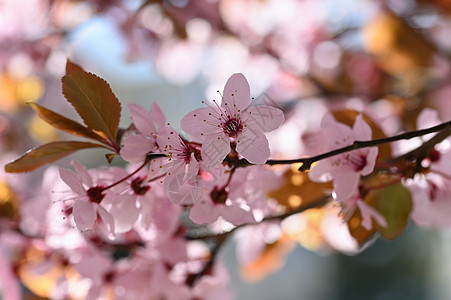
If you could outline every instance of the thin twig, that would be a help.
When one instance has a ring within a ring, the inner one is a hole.
[[[282,220],[292,215],[300,213],[312,208],[322,207],[328,202],[330,197],[326,196],[319,199],[307,205],[301,206],[297,209],[288,211],[288,212],[282,214],[271,216],[266,217],[262,219],[259,223],[247,223],[239,225],[235,227],[231,230],[226,232],[216,234],[196,235],[187,235],[184,237],[188,240],[196,240],[221,239],[228,236],[238,229],[246,226],[259,224],[263,222],[269,221]]]
[[[439,132],[433,139],[436,137],[437,143],[441,141],[450,135],[451,135],[451,120],[433,127],[414,131],[406,132],[394,136],[372,140],[364,141],[354,141],[351,145],[328,152],[311,157],[287,160],[269,160],[265,163],[269,165],[287,164],[302,163],[302,165],[299,169],[299,171],[305,171],[309,170],[314,162],[340,154],[363,148],[376,146],[400,140],[407,140],[416,137],[422,136],[430,133]],[[423,148],[430,148],[429,143],[428,146]],[[431,150],[436,143],[435,143],[430,150]]]

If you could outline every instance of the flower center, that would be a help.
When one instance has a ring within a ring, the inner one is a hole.
[[[243,126],[240,119],[232,118],[231,117],[223,126],[223,131],[231,137],[236,137],[238,133],[242,131],[243,127]]]
[[[181,153],[178,153],[177,156],[185,161],[185,163],[189,163],[191,159],[191,153],[194,153],[194,156],[197,161],[199,161],[201,160],[201,156],[200,151],[197,147],[189,142],[182,139],[184,146],[181,151]]]
[[[145,177],[137,177],[132,181],[131,186],[132,189],[136,195],[144,195],[150,188],[150,186],[142,184],[144,183]]]
[[[104,188],[103,186],[95,186],[97,187],[92,187],[87,190],[87,196],[88,196],[90,201],[96,203],[100,203],[104,197],[105,195],[103,194]]]
[[[210,196],[212,200],[215,204],[225,204],[226,201],[228,197],[228,192],[224,189],[226,188],[219,189],[216,185],[210,194]]]
[[[345,156],[348,161],[354,165],[354,170],[357,172],[361,171],[367,165],[367,161],[366,156],[365,156],[358,154],[352,153],[350,153]]]

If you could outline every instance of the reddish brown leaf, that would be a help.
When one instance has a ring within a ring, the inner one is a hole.
[[[63,93],[67,100],[72,104],[87,126],[91,129],[104,133],[106,137],[115,143],[120,118],[121,106],[118,100],[105,80],[91,73],[82,72],[64,76],[62,80],[63,86]]]
[[[114,158],[117,154],[118,153],[107,153],[109,154],[105,154],[105,156],[108,162],[109,163],[111,164]]]
[[[295,210],[304,207],[310,206],[315,203],[316,203],[326,195],[332,188],[331,182],[325,183],[319,183],[311,181],[307,172],[301,172],[297,171],[297,168],[292,168],[284,173],[284,184],[279,187],[279,188],[268,193],[268,197],[276,199],[278,203],[283,205],[290,210]]]
[[[242,266],[241,269],[241,274],[249,281],[254,282],[260,280],[283,267],[285,264],[286,259],[288,255],[293,249],[296,243],[286,235],[282,235],[277,241],[271,244],[267,244],[263,252],[253,261]]]
[[[42,119],[51,125],[56,128],[77,136],[85,137],[91,139],[97,140],[105,144],[106,140],[91,130],[80,124],[76,122],[54,112],[35,103],[28,103],[41,119]]]
[[[383,10],[364,26],[362,33],[364,46],[370,54],[373,54],[379,62],[380,66],[388,73],[398,76],[403,74],[412,76],[413,72],[420,71],[422,68],[429,67],[436,51],[435,46],[429,42],[425,35],[419,33],[400,17],[385,10]],[[421,85],[416,80],[415,85]]]
[[[347,223],[351,236],[357,241],[359,245],[362,245],[370,239],[377,231],[377,226],[374,220],[372,222],[372,228],[369,230],[365,229],[361,224],[362,220],[362,216],[361,215],[360,210],[356,209],[353,215],[349,220]]]
[[[59,141],[57,142],[52,142],[32,149],[23,154],[21,157],[9,163],[5,167],[5,171],[11,173],[18,173],[31,171],[46,164],[56,161],[78,150],[89,148],[106,147],[102,145],[88,142],[70,141]]]
[[[19,215],[20,202],[19,198],[12,188],[3,180],[1,180],[0,183],[1,198],[0,205],[0,218],[4,219],[15,220]]]
[[[66,75],[70,75],[76,73],[85,72],[84,69],[77,64],[74,63],[68,59],[66,63]]]

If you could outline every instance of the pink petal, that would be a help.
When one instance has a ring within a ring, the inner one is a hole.
[[[191,207],[189,217],[194,223],[199,224],[210,224],[217,220],[219,216],[220,209],[216,208],[218,207],[212,203],[200,203]]]
[[[168,175],[180,174],[180,173],[184,174],[185,172],[185,168],[186,164],[184,161],[180,160],[174,160],[166,164],[167,168],[167,171]]]
[[[93,186],[92,178],[90,174],[88,172],[85,166],[84,166],[77,161],[76,160],[72,160],[71,163],[75,170],[80,176],[82,180],[82,183],[90,187]]]
[[[376,147],[372,147],[367,149],[368,153],[366,155],[366,164],[364,167],[360,172],[361,175],[367,175],[373,172],[375,165],[378,153],[378,148]]]
[[[135,224],[137,220],[139,215],[139,211],[136,205],[136,196],[132,195],[129,195],[121,195],[116,198],[114,204],[111,209],[110,214],[113,215],[115,232],[118,233],[122,233],[127,232],[132,229],[133,225]]]
[[[254,130],[249,127],[239,135],[237,139],[237,144],[236,151],[240,154],[250,162],[254,164],[264,164],[270,156],[270,151],[268,141],[266,137],[261,133]]]
[[[48,260],[46,259],[32,264],[27,268],[29,272],[36,276],[42,276],[49,272],[50,272],[51,269],[55,267],[55,262],[52,260]]]
[[[441,121],[436,110],[429,108],[424,108],[421,112],[417,119],[417,129],[424,129],[430,127],[432,127],[441,123]],[[423,141],[429,140],[434,134],[428,134],[423,136],[422,137]]]
[[[216,136],[210,137],[209,139],[205,140],[202,146],[201,151],[202,161],[204,162],[206,169],[211,169],[221,164],[230,151],[230,143],[229,138],[222,133]]]
[[[441,121],[436,110],[429,108],[424,108],[421,112],[417,119],[417,128],[419,129],[423,129],[437,125],[441,123]]]
[[[232,205],[230,206],[224,206],[221,212],[221,216],[227,221],[237,226],[248,223],[255,223],[256,221],[251,211],[246,210],[238,206]]]
[[[173,152],[178,150],[179,149],[183,148],[183,143],[178,133],[173,127],[169,126],[164,126],[159,129],[156,140],[158,145],[159,149],[166,154],[169,152]]]
[[[131,163],[136,163],[143,162],[146,158],[147,153],[155,150],[156,145],[153,139],[141,134],[133,135],[129,136],[125,139],[124,144],[120,152],[121,157],[125,160]]]
[[[93,204],[91,202],[85,201],[76,201],[73,206],[73,212],[74,220],[78,229],[81,231],[83,231],[91,229],[94,225],[96,219],[96,215]]]
[[[327,144],[330,150],[336,149],[345,146],[352,144],[354,140],[354,135],[350,127],[342,123],[336,121],[332,114],[328,113],[323,117],[321,124],[321,128],[324,136],[327,142]]]
[[[107,211],[100,205],[97,206],[97,211],[101,218],[103,222],[106,226],[110,233],[115,234],[114,220],[111,214]]]
[[[81,196],[86,196],[86,192],[81,182],[81,179],[79,175],[73,171],[68,169],[60,168],[59,171],[60,176],[63,181],[67,184],[72,191]]]
[[[157,131],[151,116],[143,107],[137,104],[129,104],[128,106],[133,122],[135,126],[141,133],[149,136],[153,134],[156,134]]]
[[[282,110],[266,105],[261,105],[259,106],[252,106],[247,109],[243,114],[242,118],[244,119],[248,118],[245,122],[247,126],[251,126],[252,128],[257,129],[263,132],[268,132],[277,129],[284,121],[284,114]]]
[[[191,206],[198,202],[202,195],[202,189],[198,186],[190,183],[188,179],[184,173],[179,173],[166,176],[165,183],[165,189],[171,201],[175,204],[182,206]]]
[[[14,274],[13,269],[11,262],[5,255],[2,250],[0,252],[0,279],[1,277],[0,286],[0,291],[2,299],[7,300],[18,300],[23,299],[20,285],[16,274]]]
[[[178,264],[176,263],[186,261],[188,260],[186,248],[186,241],[181,238],[170,238],[158,245],[158,249],[163,256],[165,261],[173,265]]]
[[[368,230],[371,230],[372,226],[372,216],[378,224],[383,227],[387,227],[387,223],[384,217],[376,210],[372,207],[368,205],[363,201],[358,199],[357,204],[357,205],[361,213],[362,219],[362,223],[361,223],[364,228]]]
[[[181,129],[191,136],[191,137],[200,141],[203,141],[208,135],[218,131],[218,127],[217,127],[220,123],[218,112],[209,107],[205,107],[203,108],[199,108],[192,111],[183,117],[181,121]]]
[[[158,102],[154,102],[152,105],[150,112],[150,118],[153,122],[153,123],[157,125],[159,130],[162,126],[165,126],[166,122],[166,118],[164,114],[158,104]]]
[[[334,177],[334,189],[336,196],[336,201],[343,201],[347,200],[355,194],[357,190],[360,179],[360,174],[353,172],[344,172]]]
[[[242,111],[248,107],[250,103],[250,87],[248,82],[244,75],[240,73],[236,73],[231,76],[226,83],[223,93],[223,97],[221,107],[227,111],[227,109],[232,109],[235,111],[241,110]]]
[[[85,278],[89,278],[96,282],[100,284],[102,282],[101,280],[105,273],[112,268],[112,262],[111,257],[108,252],[103,251],[102,249],[96,248],[92,245],[90,243],[86,243],[86,245],[77,249],[77,253],[82,255],[82,259],[78,262],[73,264],[80,275]]]
[[[101,293],[103,289],[103,286],[100,284],[93,284],[90,288],[88,293],[85,297],[85,300],[94,300],[101,299]]]
[[[153,200],[152,215],[153,219],[152,220],[152,224],[154,224],[158,231],[162,233],[162,234],[166,234],[171,233],[175,231],[179,225],[179,218],[181,211],[181,207],[173,203],[165,196]]]
[[[326,159],[322,160],[318,161],[320,162],[315,163],[308,173],[309,178],[313,181],[318,182],[325,182],[329,181],[333,179],[333,177],[332,173],[333,173],[335,168],[331,165],[331,160],[329,159]]]
[[[142,197],[140,197],[140,204],[141,222],[145,229],[148,229],[150,225],[153,220],[152,216],[154,204],[154,203],[153,199],[148,195],[152,194],[148,193]]]
[[[222,265],[216,264],[212,275],[208,275],[204,276],[197,281],[193,289],[193,294],[194,298],[198,299],[213,300],[230,300],[235,299],[234,295],[232,291],[229,283],[229,279],[227,271]]]
[[[194,153],[191,153],[190,161],[188,165],[187,175],[189,179],[198,177],[197,176],[199,171],[199,163],[195,158]]]
[[[358,141],[366,140],[370,140],[372,137],[372,132],[371,128],[363,119],[363,118],[362,114],[359,114],[356,118],[353,127],[352,131],[353,129],[354,140],[360,140]]]

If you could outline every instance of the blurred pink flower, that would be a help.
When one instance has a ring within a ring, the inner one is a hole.
[[[447,228],[451,226],[451,220],[449,216],[451,213],[451,158],[450,137],[444,141],[436,145],[427,159],[421,163],[426,163],[430,171],[427,175],[418,175],[413,179],[406,182],[407,186],[411,192],[413,203],[413,209],[410,216],[416,225],[433,228]],[[420,113],[417,119],[417,128],[421,129],[439,124],[441,121],[438,115],[437,111],[427,108]],[[431,134],[421,137],[426,140]]]
[[[218,174],[217,180],[207,181],[203,181],[202,187],[210,192],[201,196],[204,196],[191,208],[189,217],[195,224],[210,224],[216,221],[220,217],[226,221],[235,225],[239,225],[248,223],[252,224],[257,222],[258,219],[269,213],[271,209],[268,204],[267,197],[267,192],[278,187],[282,180],[272,172],[268,171],[264,166],[252,166],[245,168],[240,168],[235,171],[230,182],[226,183],[229,180],[230,172],[223,170],[222,174]]]
[[[374,209],[366,204],[361,198],[358,192],[358,188],[361,175],[368,175],[373,171],[378,153],[378,147],[373,147],[369,148],[364,148],[331,157],[320,161],[314,165],[309,174],[310,180],[322,182],[333,180],[335,200],[342,203],[343,207],[342,213],[346,218],[351,216],[357,207],[360,211],[362,216],[362,226],[368,230],[372,227],[372,218],[374,218],[378,224],[385,227],[387,224],[385,218]],[[352,128],[342,123],[336,121],[331,114],[326,114],[321,123],[321,127],[327,144],[328,150],[333,150],[350,145],[357,140],[370,140],[372,136],[371,128],[363,119],[361,114],[357,116]]]
[[[216,263],[213,269],[212,274],[208,274],[203,276],[197,281],[192,290],[193,296],[195,299],[214,300],[229,300],[234,299],[234,296],[230,286],[230,282],[229,275],[227,271],[223,265],[219,263]]]
[[[369,148],[363,148],[324,159],[315,164],[309,173],[310,180],[324,182],[333,180],[335,199],[340,202],[348,199],[354,195],[358,187],[361,175],[368,175],[373,171],[378,153],[378,147],[373,147]],[[331,114],[326,114],[321,123],[321,128],[326,140],[328,150],[333,150],[350,145],[357,140],[370,140],[372,136],[371,128],[363,119],[362,115],[358,115],[352,128],[342,123],[336,121]]]
[[[357,207],[360,211],[362,219],[361,224],[366,230],[371,230],[372,226],[372,219],[374,219],[380,226],[385,227],[388,225],[385,219],[377,210],[370,206],[363,200],[361,198],[356,188],[355,195],[343,201],[343,205],[341,213],[348,220],[353,214]]]
[[[14,273],[13,266],[3,254],[1,250],[0,253],[0,298],[6,300],[18,300],[22,299],[21,290],[18,278]]]

